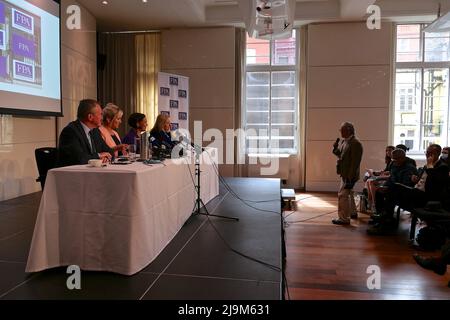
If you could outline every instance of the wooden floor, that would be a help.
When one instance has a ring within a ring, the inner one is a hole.
[[[402,221],[397,234],[392,236],[368,236],[366,232],[369,218],[368,214],[359,214],[358,220],[352,220],[351,226],[336,226],[331,223],[331,219],[337,216],[337,194],[296,194],[296,206],[292,207],[295,213],[285,212],[286,221],[293,222],[286,226],[287,257],[286,268],[286,275],[289,286],[290,299],[294,300],[305,299],[309,300],[342,299],[370,300],[375,299],[409,300],[420,299],[450,299],[450,289],[446,286],[450,278],[450,269],[444,277],[419,267],[412,258],[412,254],[417,251],[408,245],[408,237],[410,218],[406,211],[401,217]],[[381,270],[381,290],[369,290],[367,286],[368,273],[367,268],[373,265],[379,266]],[[421,252],[425,255],[438,255],[440,252]]]
[[[337,204],[337,194],[297,194],[297,211],[288,217],[289,213],[285,211],[286,221],[295,222],[286,227],[287,252],[286,269],[286,276],[289,287],[290,300],[306,299],[310,300],[341,299],[402,299],[406,300],[421,299],[450,299],[450,289],[446,286],[450,278],[450,269],[444,277],[439,276],[430,271],[420,268],[412,258],[414,250],[408,246],[409,217],[407,213],[402,214],[402,221],[397,236],[367,236],[366,231],[369,217],[361,213],[357,221],[352,220],[352,226],[336,226],[331,224],[331,219],[336,216]],[[28,196],[0,203],[0,285],[0,300],[3,292],[8,292],[19,283],[24,284],[32,280],[23,274],[41,193]],[[120,292],[139,292],[147,279],[139,276],[126,281],[122,279],[112,280],[110,276],[93,278],[94,283],[106,284],[120,288]],[[370,265],[378,265],[381,270],[381,290],[369,290],[366,285],[369,274],[365,273]],[[44,295],[52,293],[50,289],[56,280],[51,280],[40,288]],[[126,299],[135,297],[130,294]],[[30,291],[33,296],[36,291]]]

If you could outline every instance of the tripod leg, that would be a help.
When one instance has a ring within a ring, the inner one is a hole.
[[[207,215],[210,215],[205,204],[204,203],[202,199],[200,199],[200,203]]]
[[[207,212],[205,213],[199,213],[207,216],[210,216],[217,217],[230,220],[239,221],[239,219],[234,217],[229,217],[218,215],[213,214],[209,214],[209,213],[206,206],[203,201],[203,200],[200,199],[201,205],[202,203],[204,210]]]

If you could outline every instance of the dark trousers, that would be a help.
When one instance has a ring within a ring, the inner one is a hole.
[[[388,219],[393,217],[395,207],[399,202],[400,194],[399,196],[400,190],[395,186],[389,188],[382,188],[377,191],[375,197],[376,208],[376,212],[384,218]]]
[[[394,214],[395,205],[399,205],[402,209],[410,209],[415,208],[424,207],[429,200],[425,192],[423,192],[417,189],[410,189],[400,186],[396,185],[390,188],[377,190],[376,195],[376,211],[384,218],[392,218]]]
[[[420,208],[425,206],[428,201],[430,201],[426,193],[417,189],[410,189],[406,188],[398,187],[399,192],[398,193],[398,202],[402,208],[406,209],[415,208]]]
[[[450,241],[447,241],[446,245],[442,248],[442,259],[444,263],[449,264],[450,264]]]

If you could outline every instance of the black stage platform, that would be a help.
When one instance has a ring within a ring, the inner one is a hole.
[[[280,179],[248,179],[234,178],[226,180],[229,185],[242,199],[262,202],[248,202],[252,206],[272,212],[264,212],[248,207],[235,197],[221,184],[220,195],[207,204],[208,213],[239,218],[239,222],[200,215],[191,217],[174,239],[150,265],[136,275],[129,277],[105,272],[82,272],[82,290],[69,291],[66,286],[67,275],[65,267],[26,276],[24,272],[28,250],[31,240],[33,223],[29,221],[27,230],[0,242],[0,269],[3,279],[0,283],[0,299],[126,299],[209,300],[213,299],[226,300],[282,300],[282,231],[280,188]],[[32,195],[27,206],[28,214],[35,207],[30,219],[35,219],[40,198]],[[0,203],[0,210],[13,209],[17,200]],[[232,251],[232,249],[259,261],[257,262]]]

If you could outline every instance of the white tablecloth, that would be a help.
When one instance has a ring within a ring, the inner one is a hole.
[[[26,272],[36,272],[59,266],[78,265],[82,270],[107,271],[128,275],[138,272],[151,263],[174,237],[192,213],[196,197],[195,190],[189,170],[196,182],[193,158],[188,165],[185,159],[166,160],[164,165],[147,166],[138,162],[128,165],[111,165],[101,168],[93,168],[86,166],[75,166],[56,169],[49,171],[38,214],[27,264]],[[218,178],[211,163],[210,157],[204,152],[201,156],[202,162],[201,188],[203,201],[206,203],[219,194]],[[210,153],[217,151],[211,148]]]

